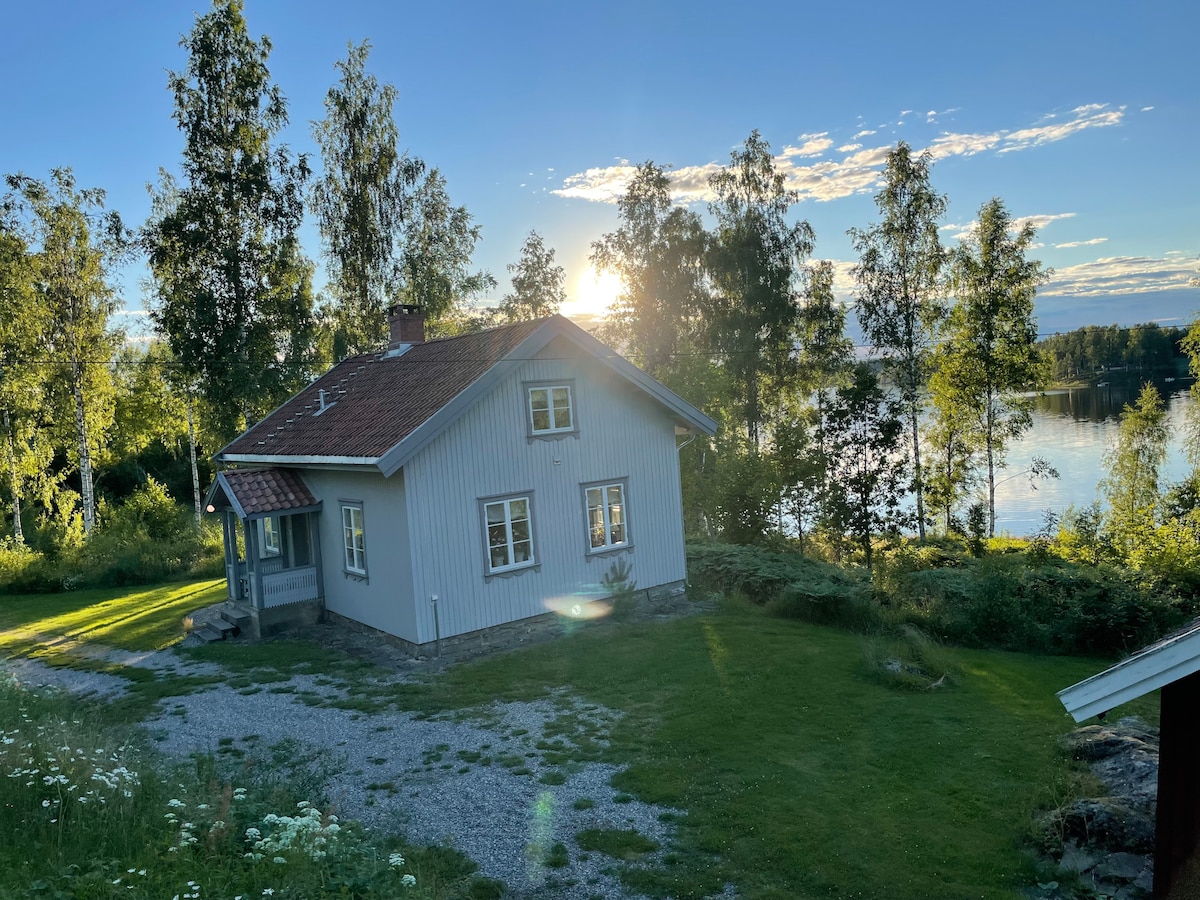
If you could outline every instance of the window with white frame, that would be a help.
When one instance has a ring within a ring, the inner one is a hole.
[[[487,573],[492,574],[533,566],[536,561],[534,551],[531,500],[530,496],[514,496],[508,498],[489,500],[482,503],[487,546]]]
[[[531,433],[535,435],[560,434],[574,431],[574,413],[572,401],[572,390],[570,384],[532,386],[528,388],[528,399]]]
[[[629,542],[625,485],[621,482],[585,486],[589,548],[589,552],[598,552],[628,546]]]
[[[363,576],[367,574],[365,554],[365,537],[362,504],[343,504],[342,509],[344,544],[344,560],[345,570],[350,573]]]
[[[280,521],[278,517],[269,516],[260,520],[258,525],[260,544],[260,558],[267,558],[281,555],[280,530]]]

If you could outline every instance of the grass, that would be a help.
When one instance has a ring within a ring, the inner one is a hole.
[[[843,631],[768,617],[751,608],[728,607],[724,612],[658,624],[634,624],[585,629],[553,642],[459,666],[426,683],[375,685],[376,669],[298,640],[196,648],[188,655],[224,665],[231,675],[255,686],[273,673],[305,672],[332,676],[353,689],[355,708],[367,713],[393,704],[426,716],[511,700],[560,699],[562,688],[590,703],[624,714],[609,730],[566,706],[538,749],[554,765],[600,758],[628,767],[612,784],[619,793],[680,811],[677,839],[660,868],[628,868],[621,873],[627,887],[657,896],[699,897],[732,881],[746,898],[890,897],[899,900],[933,897],[1012,898],[1037,875],[1022,847],[1036,809],[1057,802],[1073,771],[1055,742],[1072,727],[1054,692],[1107,666],[1105,661],[919,646],[907,641],[911,654],[953,674],[940,690],[895,689],[872,662],[897,651]],[[35,655],[60,664],[89,665],[88,648],[100,643],[132,650],[152,649],[175,641],[183,613],[219,599],[220,582],[166,585],[127,595],[112,590],[0,600],[0,648],[7,654]],[[101,708],[109,719],[131,720],[150,700],[196,688],[200,681],[131,672],[138,699]],[[430,750],[428,764],[486,763],[436,747]],[[521,756],[492,751],[497,765],[528,773]],[[1156,697],[1121,709],[1155,719]]]
[[[662,624],[597,630],[453,669],[409,701],[446,708],[489,700],[530,700],[565,686],[588,701],[625,712],[604,757],[629,767],[613,781],[618,791],[685,812],[672,867],[624,874],[628,886],[659,896],[701,896],[733,881],[745,898],[886,897],[893,898],[958,897],[1011,898],[1037,875],[1022,847],[1036,809],[1055,801],[1054,791],[1069,778],[1070,764],[1058,748],[1056,739],[1072,727],[1054,692],[1105,667],[1102,661],[984,651],[937,650],[954,672],[949,686],[936,691],[894,689],[870,666],[862,637],[803,623],[778,620],[745,609]],[[1131,708],[1152,720],[1157,703],[1150,697]]]
[[[174,582],[129,592],[129,588],[108,588],[57,594],[13,595],[0,598],[0,650],[7,655],[37,656],[52,661],[74,643],[82,641],[130,651],[155,650],[169,646],[183,639],[182,617],[201,607],[220,602],[226,597],[225,583],[222,579],[187,583]]]

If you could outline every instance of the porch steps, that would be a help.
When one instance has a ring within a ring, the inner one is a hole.
[[[236,631],[235,627],[226,623],[205,623],[191,633],[206,643],[222,641],[229,635]]]
[[[227,635],[231,629],[234,634],[248,629],[252,620],[250,612],[242,605],[227,602],[220,611],[220,622],[216,623]],[[224,625],[228,625],[230,627],[225,630]]]

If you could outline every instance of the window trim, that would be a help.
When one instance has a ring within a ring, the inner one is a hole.
[[[342,558],[342,570],[349,576],[357,578],[366,578],[368,574],[365,535],[365,516],[362,501],[350,500],[339,500],[341,512]],[[347,535],[348,528],[353,529],[353,520],[357,512],[359,534],[361,535],[361,548],[349,542],[353,540],[353,534]],[[354,566],[351,561],[356,562],[361,556],[361,568]],[[350,512],[350,525],[347,524],[347,511]]]
[[[270,559],[282,556],[281,533],[281,517],[274,515],[268,515],[258,519],[259,559]]]
[[[535,492],[531,489],[477,498],[477,502],[481,532],[482,561],[485,580],[489,581],[494,578],[512,576],[526,571],[540,569],[542,562],[538,546],[537,531],[537,519],[535,509]],[[528,521],[529,525],[530,559],[500,567],[493,567],[491,563],[491,545],[487,513],[488,507],[502,502],[506,504],[505,509],[505,518],[508,546],[512,546],[511,518],[508,504],[516,500],[525,500],[527,504]]]
[[[630,550],[634,547],[630,513],[629,480],[627,476],[583,483],[580,487],[583,505],[583,515],[585,555],[590,557]],[[601,489],[605,491],[603,498],[605,544],[601,546],[592,546],[592,537],[591,508],[588,497],[589,490]],[[610,520],[610,507],[607,490],[613,487],[620,487],[623,515],[624,541],[616,544],[608,543],[611,525]]]
[[[569,378],[523,382],[522,387],[524,400],[527,437],[531,440],[552,440],[579,434],[578,418],[578,396],[575,380]],[[552,391],[556,388],[564,388],[568,390],[569,409],[571,420],[570,427],[538,429],[534,426],[533,391],[544,390],[548,392],[547,399],[551,413],[551,421],[553,421],[553,396]]]

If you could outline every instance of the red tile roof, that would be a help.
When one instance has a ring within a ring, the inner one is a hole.
[[[222,450],[220,456],[260,455],[274,457],[307,456],[375,459],[382,456],[503,359],[547,321],[539,320],[418,344],[397,357],[369,353],[344,360]],[[318,414],[321,389],[332,404]]]
[[[247,516],[258,514],[292,510],[316,505],[315,499],[297,472],[284,469],[269,468],[253,470],[232,470],[222,473],[229,488]]]

